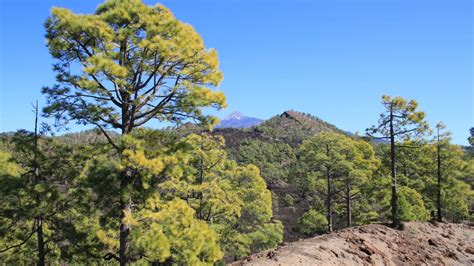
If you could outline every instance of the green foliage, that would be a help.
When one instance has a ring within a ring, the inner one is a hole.
[[[132,226],[136,227],[131,238],[133,245],[131,249],[146,257],[145,262],[155,261],[180,264],[205,265],[210,265],[222,258],[223,254],[218,243],[218,235],[210,228],[206,222],[195,218],[195,211],[184,201],[180,199],[175,199],[164,204],[158,199],[150,198],[146,204],[146,208],[137,213],[136,217],[130,217],[129,221]],[[142,220],[147,222],[138,222]]]
[[[375,158],[375,154],[371,145],[361,140],[354,140],[343,135],[332,133],[321,133],[303,142],[299,149],[301,175],[296,180],[296,186],[303,191],[303,194],[324,195],[325,206],[328,217],[333,217],[337,208],[340,208],[337,203],[337,199],[345,199],[347,212],[346,217],[353,216],[350,210],[356,195],[362,193],[362,189],[371,179],[374,172],[379,167],[379,161]],[[328,219],[329,226],[332,226],[332,219]]]
[[[369,224],[373,223],[380,222],[380,215],[377,205],[381,203],[375,202],[375,199],[370,198],[366,195],[365,195],[353,203],[352,207],[353,223],[355,225],[360,225]]]
[[[413,100],[408,101],[401,97],[391,97],[383,94],[382,99],[382,104],[384,107],[384,112],[380,114],[379,123],[366,130],[369,136],[385,139],[390,141],[390,172],[392,181],[391,188],[391,198],[392,224],[399,225],[399,213],[397,183],[397,174],[396,170],[397,166],[397,142],[403,141],[407,142],[414,139],[419,141],[423,136],[423,135],[430,131],[429,125],[425,120],[425,113],[417,110],[418,106],[417,101]]]
[[[467,184],[461,181],[455,179],[451,179],[446,182],[445,188],[442,194],[442,203],[444,207],[444,216],[448,221],[459,222],[463,221],[468,219],[469,215],[469,204],[473,204],[474,200],[474,192],[471,187]]]
[[[288,144],[276,142],[271,142],[255,139],[247,139],[241,142],[237,152],[236,159],[239,162],[246,164],[255,164],[260,170],[262,175],[268,183],[271,183],[280,180],[286,180],[287,177],[291,175],[291,166],[295,163],[296,158],[292,148]]]
[[[408,196],[400,195],[399,199],[400,211],[400,218],[406,220],[425,220],[429,219],[423,209],[425,208],[429,213],[435,213],[437,208],[436,204],[437,190],[437,142],[427,143],[422,142],[406,141],[401,144],[397,151],[397,165],[399,184],[403,187],[401,190],[411,189]],[[449,221],[458,222],[468,217],[468,207],[473,200],[470,186],[464,180],[468,181],[470,176],[472,176],[472,169],[469,157],[465,155],[461,148],[456,145],[449,144],[449,140],[443,140],[440,152],[442,180],[441,181],[441,201],[443,208],[443,218]],[[390,163],[387,159],[389,156],[389,148],[385,145],[379,145],[377,148],[378,157],[382,159],[381,179],[384,184],[371,184],[369,189],[373,189],[372,193],[370,197],[377,198],[387,206],[389,205],[389,189],[390,183],[388,178]],[[375,205],[382,215],[382,220],[391,217],[386,208],[382,206]],[[422,208],[418,198],[421,195],[424,207]],[[408,206],[413,204],[414,201],[418,207]]]
[[[399,217],[400,221],[427,221],[430,217],[428,210],[425,207],[421,194],[412,188],[401,186],[399,189]]]
[[[176,155],[176,160],[183,163],[173,165],[166,169],[167,180],[160,184],[160,189],[167,193],[161,194],[165,198],[179,197],[185,199],[192,208],[196,210],[196,218],[207,221],[221,236],[221,245],[227,256],[236,257],[241,257],[256,251],[273,247],[281,241],[282,229],[281,223],[272,220],[272,209],[271,194],[257,168],[253,165],[241,166],[226,158],[226,153],[223,149],[223,139],[204,135],[192,134],[175,143],[172,153]]]
[[[435,173],[436,168],[434,163],[435,161],[434,150],[427,151],[429,149],[433,149],[422,142],[407,141],[400,143],[400,147],[396,150],[397,162],[396,160],[397,177],[399,184],[403,186],[407,186],[415,189],[420,192],[425,191],[429,185],[427,179]],[[388,149],[385,157],[390,155]]]
[[[294,199],[292,195],[290,194],[286,194],[284,198],[284,203],[285,201],[286,206],[290,207],[294,205]]]
[[[17,177],[20,175],[20,171],[21,169],[19,165],[14,162],[12,162],[11,154],[9,152],[0,150],[0,176],[4,176]]]
[[[469,154],[464,156],[463,157],[462,159],[464,163],[462,169],[463,169],[460,173],[459,179],[469,185],[470,185],[471,189],[474,189],[474,157],[471,157]]]
[[[276,192],[271,191],[272,201],[272,208],[273,212],[275,212],[279,211],[279,198],[278,194],[274,193]]]
[[[188,119],[195,119],[207,126],[213,126],[218,120],[203,113],[205,107],[221,108],[226,106],[224,94],[213,90],[222,81],[222,74],[219,70],[217,52],[206,48],[201,38],[193,27],[176,19],[168,9],[161,5],[148,6],[139,0],[110,0],[98,6],[94,14],[76,14],[64,8],[52,8],[51,16],[45,23],[47,43],[51,55],[55,59],[56,85],[42,89],[48,100],[48,105],[44,110],[45,115],[55,117],[59,125],[72,120],[78,123],[97,126],[113,149],[104,152],[107,157],[98,155],[85,170],[84,177],[79,179],[82,194],[77,194],[81,202],[94,201],[98,210],[78,210],[101,228],[95,237],[83,237],[89,240],[98,238],[98,251],[107,253],[102,258],[119,260],[122,265],[137,260],[141,255],[135,250],[128,250],[133,232],[127,219],[146,208],[146,203],[149,198],[163,194],[158,186],[160,175],[165,173],[173,177],[178,176],[177,172],[170,173],[166,167],[184,162],[191,159],[169,153],[170,147],[163,147],[155,154],[150,154],[144,146],[144,141],[131,136],[134,130],[154,119],[163,122],[180,123]],[[211,262],[206,259],[217,260],[218,255],[203,256],[198,250],[181,250],[170,254],[172,260],[182,261],[188,259],[195,263],[197,256],[203,262]],[[175,197],[184,197],[180,194],[190,187],[182,181],[177,187]],[[71,230],[76,234],[91,235],[74,223]],[[122,137],[118,138],[109,133],[109,127],[121,130]],[[226,200],[220,188],[213,196]],[[232,206],[229,212],[240,215],[240,208]],[[208,193],[204,188],[199,193]],[[178,252],[189,252],[184,255]],[[202,214],[200,209],[197,216]]]
[[[149,263],[154,262],[188,264],[211,264],[221,259],[224,254],[228,258],[239,258],[248,254],[273,247],[282,242],[283,225],[272,218],[272,196],[257,168],[252,165],[239,165],[227,158],[222,139],[206,135],[191,135],[178,139],[161,131],[139,130],[133,135],[128,135],[117,139],[124,150],[119,154],[112,147],[98,143],[93,145],[75,146],[77,157],[64,145],[64,152],[71,153],[53,157],[67,161],[59,161],[54,166],[57,171],[68,173],[63,167],[71,167],[70,185],[67,195],[71,201],[66,213],[60,215],[54,225],[55,232],[61,232],[61,238],[67,241],[68,245],[56,246],[51,242],[48,254],[48,261],[82,262],[95,263],[117,258],[119,227],[121,221],[131,228],[128,257],[133,263]],[[18,176],[21,171],[17,164],[10,162],[11,156],[2,151],[0,159],[2,175]],[[35,248],[35,237],[16,253],[17,258],[8,253],[10,262],[25,262],[26,254]],[[111,203],[119,202],[122,197],[133,198],[133,211],[124,213],[123,219],[119,208],[111,208]],[[125,190],[121,190],[119,182],[123,168],[134,172],[134,182]],[[57,152],[61,151],[60,146],[48,144],[50,148]],[[13,237],[21,238],[8,233],[8,242]],[[19,232],[27,231],[22,229],[32,225],[26,223]],[[51,230],[45,226],[45,233],[50,234]],[[75,160],[69,159],[73,154]],[[46,160],[42,164],[49,165]],[[52,200],[47,204],[55,204]]]
[[[131,227],[129,258],[133,261],[166,262],[187,264],[212,263],[220,259],[225,254],[226,258],[239,258],[254,252],[274,247],[282,241],[282,223],[272,220],[272,196],[259,172],[258,168],[252,165],[239,165],[227,158],[222,138],[205,135],[192,134],[178,139],[164,132],[141,129],[133,135],[124,136],[121,141],[124,150],[120,156],[112,149],[98,151],[85,170],[77,196],[84,204],[88,203],[97,209],[80,208],[81,216],[88,219],[78,224],[89,224],[90,229],[77,227],[72,230],[89,236],[81,242],[90,243],[89,248],[95,254],[115,254],[119,244],[117,238],[121,214],[116,208],[109,208],[109,202],[116,202],[124,195],[134,199],[134,212],[127,212],[123,220]],[[117,181],[123,168],[129,169],[135,173],[135,181],[127,191],[121,191]],[[94,241],[100,244],[93,245]]]
[[[131,132],[133,128],[146,124],[150,119],[178,122],[192,116],[205,123],[214,124],[216,119],[203,114],[201,108],[211,106],[218,108],[226,106],[223,92],[215,92],[209,88],[219,85],[223,75],[218,69],[218,59],[216,50],[206,48],[201,38],[192,26],[176,19],[168,9],[161,5],[148,6],[139,0],[109,0],[99,6],[94,14],[76,14],[67,9],[54,7],[45,24],[47,43],[51,56],[57,60],[54,66],[57,76],[57,85],[42,90],[48,97],[49,105],[44,109],[45,113],[63,121],[72,120],[105,128],[111,127],[119,129],[123,132]]]
[[[417,110],[418,108],[418,102],[414,100],[409,101],[399,96],[394,97],[383,95],[381,100],[385,110],[380,116],[378,125],[373,126],[366,131],[371,136],[378,134],[386,138],[390,137],[392,133],[390,129],[391,124],[393,127],[393,135],[396,140],[408,140],[414,137],[422,137],[423,134],[430,131],[428,123],[425,120],[425,113]]]
[[[55,263],[60,260],[61,255],[59,243],[61,236],[58,232],[60,224],[71,214],[70,209],[73,200],[68,197],[74,176],[78,174],[81,165],[79,159],[71,149],[54,141],[26,131],[19,131],[12,137],[12,154],[0,150],[0,257],[2,261],[15,264],[20,263],[36,263],[40,256],[38,252],[39,246],[38,242],[44,245],[44,253],[48,263]],[[40,231],[44,240],[38,241],[39,234]]]
[[[468,137],[468,141],[472,149],[473,147],[474,149],[474,127],[473,127],[471,128],[470,129],[470,136]]]
[[[283,113],[282,115],[273,117],[259,125],[255,129],[255,131],[262,134],[266,138],[273,140],[281,141],[288,144],[293,147],[295,147],[300,144],[304,140],[316,134],[324,132],[331,132],[345,134],[344,132],[333,125],[311,115],[290,110]]]
[[[298,226],[297,230],[304,234],[308,236],[312,236],[316,234],[320,234],[326,232],[328,222],[325,216],[322,214],[313,209],[311,209],[304,213],[302,217],[300,217]]]
[[[441,177],[441,196],[442,216],[449,221],[458,222],[468,217],[468,207],[473,201],[472,187],[464,181],[469,182],[469,178],[472,177],[472,161],[459,146],[450,144],[448,138],[441,143],[436,142],[425,145],[420,151],[420,156],[424,158],[425,162],[420,164],[420,173],[424,173],[425,189],[419,190],[423,193],[426,205],[433,211],[436,211],[437,185],[437,174],[436,169],[438,146],[439,145],[439,153]]]

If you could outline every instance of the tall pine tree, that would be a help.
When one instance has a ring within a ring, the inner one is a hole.
[[[424,120],[425,116],[424,112],[418,111],[418,103],[414,100],[407,101],[401,97],[392,97],[385,95],[382,98],[382,105],[384,106],[385,110],[380,116],[378,123],[367,130],[367,134],[372,137],[380,139],[388,139],[390,143],[390,169],[392,181],[391,186],[391,200],[392,222],[394,226],[399,226],[398,207],[397,178],[396,165],[396,146],[398,141],[420,136],[429,129],[427,122]]]
[[[216,92],[211,89],[219,85],[223,75],[218,69],[218,60],[216,50],[206,49],[201,38],[190,25],[180,22],[163,5],[147,6],[139,0],[109,0],[99,6],[94,14],[76,14],[64,8],[53,8],[51,17],[45,23],[47,34],[47,45],[52,56],[57,60],[54,66],[57,76],[57,84],[43,89],[43,93],[47,95],[49,104],[44,110],[45,114],[56,118],[58,122],[73,120],[78,123],[97,126],[103,133],[119,155],[123,156],[124,147],[113,139],[107,131],[108,128],[118,129],[124,136],[152,120],[174,122],[178,123],[187,119],[195,119],[205,124],[215,124],[215,118],[203,114],[202,107],[214,107],[219,108],[225,106],[225,98],[222,92]],[[133,212],[133,199],[130,192],[138,177],[130,167],[125,167],[121,171],[119,180],[120,209],[118,258],[122,266],[131,261],[128,257],[130,228],[125,220],[127,213]]]

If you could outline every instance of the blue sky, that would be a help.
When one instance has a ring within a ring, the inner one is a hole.
[[[220,88],[227,94],[229,108],[216,114],[220,117],[237,110],[247,115],[266,119],[285,110],[290,109],[311,113],[345,130],[362,132],[376,122],[381,111],[380,96],[384,94],[397,95],[418,100],[431,125],[441,120],[445,122],[453,134],[453,142],[460,144],[467,144],[468,129],[474,125],[473,66],[473,0],[385,0],[265,1],[193,1],[160,1],[172,10],[176,17],[193,25],[202,36],[207,46],[218,49],[224,80]],[[68,8],[81,13],[91,13],[101,1],[54,0],[2,0],[0,4],[0,132],[32,127],[31,103],[36,99],[45,102],[39,88],[54,84],[54,74],[51,69],[52,61],[45,46],[43,23],[53,5]],[[151,5],[156,1],[145,1]]]

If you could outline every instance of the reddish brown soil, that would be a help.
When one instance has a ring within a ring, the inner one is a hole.
[[[381,224],[372,224],[346,229],[330,234],[291,243],[272,250],[253,255],[243,260],[234,263],[231,265],[474,265],[474,227],[465,224],[423,223],[404,223],[404,230],[397,230]]]

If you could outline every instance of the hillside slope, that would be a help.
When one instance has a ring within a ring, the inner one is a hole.
[[[271,117],[271,118],[249,128],[225,127],[219,126],[214,129],[213,133],[224,137],[226,142],[226,146],[232,156],[237,150],[242,141],[249,139],[256,139],[271,143],[283,143],[288,144],[295,148],[298,145],[304,140],[312,136],[317,133],[326,132],[337,132],[343,134],[348,134],[348,132],[344,131],[329,123],[312,115],[290,110]]]
[[[259,169],[273,195],[274,206],[273,210],[274,218],[282,222],[284,226],[284,241],[292,242],[306,236],[295,230],[299,219],[310,207],[310,203],[306,198],[302,197],[295,187],[291,184],[291,180],[294,176],[294,166],[296,162],[296,148],[305,140],[316,134],[324,132],[334,132],[344,134],[349,133],[315,116],[292,110],[288,110],[276,115],[256,126],[244,129],[236,128],[220,128],[213,130],[214,134],[225,137],[226,148],[230,157],[240,163],[256,165]],[[287,204],[284,199],[289,196],[294,199],[294,204]]]
[[[327,235],[298,241],[269,251],[253,255],[241,261],[235,262],[231,265],[360,265],[474,265],[474,227],[462,224],[446,224],[423,222],[406,223],[403,230],[396,230],[386,226],[378,224],[366,225],[347,229]]]
[[[346,132],[327,122],[319,118],[312,115],[292,110],[287,110],[281,114],[273,117],[265,121],[254,129],[269,139],[289,144],[293,146],[296,146],[306,139],[317,133],[326,132],[337,132],[342,134],[346,134]]]

